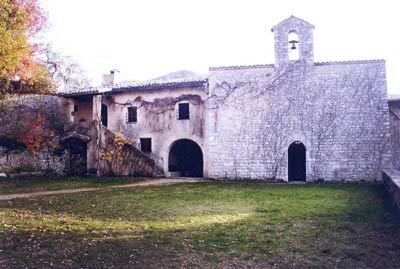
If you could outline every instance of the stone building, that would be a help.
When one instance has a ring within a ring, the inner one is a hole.
[[[152,159],[158,173],[168,176],[179,176],[221,178],[268,178],[288,181],[343,180],[380,180],[382,168],[392,165],[389,123],[389,110],[387,98],[385,62],[380,60],[337,62],[314,62],[313,32],[314,26],[305,21],[292,16],[272,28],[275,42],[275,63],[263,65],[218,67],[211,67],[207,75],[200,75],[187,71],[176,72],[153,80],[115,84],[111,73],[109,84],[102,88],[86,89],[76,92],[64,92],[60,94],[67,101],[66,110],[70,122],[77,127],[69,132],[63,139],[81,143],[80,162],[86,169],[99,171],[101,155],[105,153],[105,132],[120,133],[129,138],[135,138],[134,147],[141,150],[149,163]],[[134,174],[129,169],[125,169],[124,174]],[[74,160],[74,152],[72,144],[70,154]],[[87,128],[78,130],[83,124]]]

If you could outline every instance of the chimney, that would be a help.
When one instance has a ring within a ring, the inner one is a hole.
[[[116,72],[120,72],[118,70],[114,69],[109,71],[111,72],[108,74],[104,74],[103,77],[103,86],[112,86],[119,81],[117,81],[118,76],[116,76]]]
[[[115,71],[114,69],[110,71],[109,78],[109,85],[112,86],[114,85],[115,79]]]

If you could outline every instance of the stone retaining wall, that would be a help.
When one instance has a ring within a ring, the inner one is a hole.
[[[51,152],[39,152],[35,154],[31,153],[26,150],[21,150],[7,151],[7,149],[3,147],[0,147],[0,172],[8,173],[12,173],[15,169],[27,167],[34,169],[34,171],[45,171],[58,174],[65,174],[65,165],[66,159],[64,154],[56,155]]]
[[[384,170],[382,174],[383,180],[387,190],[391,196],[393,202],[400,211],[400,172],[399,170],[387,169],[388,170]]]

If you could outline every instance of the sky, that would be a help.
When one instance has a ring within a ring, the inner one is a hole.
[[[400,95],[400,18],[399,14],[400,0],[337,0],[333,1],[313,0],[197,0],[111,0],[41,0],[42,7],[49,13],[49,28],[44,34],[46,39],[57,50],[79,62],[95,86],[101,83],[102,75],[113,69],[120,70],[120,80],[142,80],[154,78],[177,70],[189,70],[201,73],[208,73],[208,67],[238,65],[269,64],[274,62],[274,43],[272,27],[292,15],[305,20],[314,25],[314,61],[336,61],[382,59],[386,60],[388,87],[388,93]]]

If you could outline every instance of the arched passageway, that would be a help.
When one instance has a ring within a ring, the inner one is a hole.
[[[175,142],[172,146],[169,153],[168,162],[168,168],[169,172],[173,172],[175,176],[190,177],[203,177],[203,156],[202,151],[199,145],[193,141],[188,139],[180,139]]]
[[[306,149],[303,143],[299,141],[295,141],[289,146],[288,151],[288,180],[291,181],[306,181]]]

